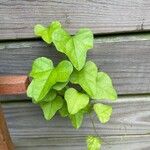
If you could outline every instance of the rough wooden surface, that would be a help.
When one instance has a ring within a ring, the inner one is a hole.
[[[62,118],[58,115],[51,121],[45,121],[39,108],[29,102],[18,102],[14,103],[5,103],[2,105],[5,111],[6,119],[14,142],[18,150],[35,150],[37,147],[37,150],[47,150],[52,147],[55,150],[60,149],[67,150],[71,149],[72,150],[85,149],[84,139],[86,135],[90,134],[94,134],[93,128],[90,119],[86,116],[83,124],[81,129],[77,130],[73,129],[71,125],[69,120]],[[113,103],[107,102],[108,104],[112,104],[114,111],[111,119],[108,124],[103,125],[99,123],[96,116],[93,114],[94,121],[98,132],[104,139],[105,142],[102,150],[109,149],[114,150],[118,150],[122,148],[124,150],[130,149],[131,150],[149,150],[150,146],[150,100],[150,96],[134,96],[130,97],[121,97],[117,101]]]
[[[98,66],[102,70],[110,74],[116,87],[119,94],[130,94],[149,93],[150,89],[150,38],[149,33],[146,37],[141,34],[140,35],[130,36],[114,36],[97,38],[95,41],[95,45],[93,49],[88,54],[88,58],[92,59]],[[27,74],[31,68],[32,61],[36,58],[42,56],[50,57],[53,61],[58,62],[64,56],[56,51],[53,46],[49,46],[39,41],[33,41],[29,42],[28,41],[24,42],[13,42],[15,43],[6,42],[0,44],[0,74]]]
[[[88,27],[92,29],[96,34],[103,33],[121,32],[150,30],[150,0],[125,0],[127,1],[121,0],[88,0],[46,0],[42,1],[36,0],[32,1],[26,0],[21,1],[19,0],[11,1],[13,0],[0,0],[0,39],[2,40],[7,39],[11,39],[30,38],[34,37],[33,32],[33,26],[38,23],[41,23],[46,25],[50,22],[54,20],[60,20],[67,29],[73,33],[79,28],[84,27]]]
[[[14,150],[14,145],[12,143],[9,132],[7,126],[4,116],[1,106],[0,107],[0,150]]]
[[[31,136],[36,132],[40,138],[41,135],[42,137],[47,135],[53,137],[64,137],[62,136],[69,137],[71,134],[76,136],[81,135],[85,135],[93,132],[92,123],[91,125],[90,118],[86,117],[85,121],[79,133],[75,131],[77,130],[73,130],[69,120],[64,118],[62,118],[59,116],[55,118],[51,121],[45,121],[45,120],[39,107],[34,105],[35,104],[24,102],[17,102],[15,103],[7,103],[2,105],[4,108],[5,113],[7,122],[11,132],[15,134],[21,134],[25,136]],[[150,130],[150,97],[148,96],[146,97],[132,97],[122,98],[118,99],[118,101],[114,103],[111,103],[114,109],[112,117],[109,123],[104,125],[100,124],[96,116],[93,116],[98,130],[101,135],[111,135],[134,134],[148,134]]]
[[[39,137],[33,138],[26,138],[23,136],[14,136],[14,141],[16,144],[16,150],[58,150],[86,150],[85,137],[81,137],[75,136],[77,137],[61,138],[38,138]],[[131,135],[133,136],[115,136],[101,137],[108,143],[104,143],[102,146],[101,150],[143,150],[149,150],[150,148],[150,135],[139,135],[141,136],[135,135]]]

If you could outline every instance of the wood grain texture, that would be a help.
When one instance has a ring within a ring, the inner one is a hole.
[[[149,34],[145,35],[139,34],[141,35],[121,36],[113,36],[97,38],[95,40],[94,48],[88,52],[88,59],[92,59],[98,66],[102,71],[109,73],[113,80],[115,86],[119,94],[129,94],[146,93],[150,93],[150,52],[150,38]],[[36,58],[42,56],[48,57],[52,59],[56,63],[62,58],[64,58],[64,55],[57,52],[53,46],[49,46],[40,41],[32,41],[30,42],[26,41],[26,42],[0,43],[0,75],[13,74],[28,74],[31,68],[32,61]]]
[[[16,134],[27,136],[36,136],[40,138],[49,136],[54,137],[67,137],[81,135],[79,136],[84,136],[88,134],[93,133],[93,130],[91,122],[89,117],[85,117],[85,119],[81,129],[79,129],[79,132],[74,129],[73,130],[69,120],[64,118],[61,118],[59,115],[56,117],[51,121],[45,121],[45,120],[39,107],[28,102],[17,102],[15,103],[7,103],[2,105],[4,108],[5,113],[7,122],[10,129],[10,132],[15,135]],[[149,96],[145,97],[140,96],[142,97],[129,97],[125,98],[123,97],[119,99],[115,102],[114,103],[106,102],[111,105],[112,105],[114,110],[113,113],[112,117],[109,123],[103,125],[99,123],[98,119],[97,118],[93,113],[93,117],[95,121],[95,124],[100,135],[113,135],[136,134],[148,134],[150,130],[150,98]],[[36,135],[33,134],[38,134]]]
[[[35,24],[39,23],[47,25],[50,22],[54,20],[60,20],[67,29],[73,33],[78,29],[82,27],[87,27],[91,28],[94,32],[96,34],[133,31],[137,31],[150,30],[150,1],[142,0],[110,0],[112,1],[104,0],[45,0],[40,1],[36,0],[28,1],[30,0],[22,0],[24,1],[16,0],[14,1],[10,0],[4,1],[6,0],[0,0],[0,40],[9,39],[13,39],[30,38],[34,37],[33,32],[33,28]]]
[[[29,138],[31,137],[26,138],[23,136],[19,136],[15,135],[13,139],[15,144],[16,144],[16,150],[52,150],[50,149],[57,150],[86,150],[86,146],[85,139],[87,137],[81,137],[75,136],[77,137],[61,138],[38,138]],[[104,143],[102,146],[101,150],[143,150],[149,150],[150,148],[150,135],[143,135],[137,136],[139,135],[135,135],[131,136],[115,136],[101,137],[108,143]]]
[[[77,149],[85,150],[85,136],[90,134],[94,134],[93,128],[89,117],[87,115],[85,118],[82,127],[78,130],[73,129],[68,119],[62,118],[58,115],[50,121],[45,121],[39,108],[29,102],[18,102],[14,103],[3,103],[2,105],[4,109],[9,129],[17,150],[46,150],[50,149],[59,150],[79,150]],[[121,97],[114,103],[107,102],[107,104],[112,104],[114,109],[113,114],[111,119],[108,123],[104,125],[100,124],[97,118],[93,113],[94,120],[97,131],[102,137],[105,140],[102,150],[115,150],[119,149],[128,150],[126,149],[135,150],[149,150],[150,146],[150,100],[150,96],[133,96],[131,97]]]

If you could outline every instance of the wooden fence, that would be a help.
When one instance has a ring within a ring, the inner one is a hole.
[[[53,20],[59,20],[73,35],[80,27],[88,27],[92,29],[95,35],[94,48],[88,54],[88,58],[92,59],[98,66],[102,70],[110,74],[112,78],[119,95],[118,101],[112,103],[114,110],[111,120],[105,125],[100,124],[95,116],[95,123],[99,133],[105,141],[102,150],[150,150],[150,31],[150,1],[138,0],[77,0],[21,0],[6,0],[0,0],[0,75],[7,75],[16,74],[27,75],[31,68],[31,64],[34,59],[41,56],[51,57],[54,61],[58,62],[63,55],[57,55],[53,46],[48,46],[34,36],[33,31],[34,24],[41,23],[46,25]],[[41,110],[37,106],[33,105],[25,95],[17,96],[1,96],[0,100],[4,109],[7,122],[13,142],[17,150],[82,150],[86,149],[85,140],[85,135],[94,133],[90,120],[87,116],[80,130],[73,129],[69,121],[58,116],[49,122],[44,120]]]

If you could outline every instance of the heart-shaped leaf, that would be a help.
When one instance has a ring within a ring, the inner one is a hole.
[[[64,29],[60,28],[54,31],[56,32],[53,32],[52,39],[54,44],[56,48],[59,52],[66,53],[66,44],[67,42],[71,37],[68,32],[67,33]]]
[[[59,82],[67,82],[73,70],[73,66],[72,65],[69,61],[65,60],[64,60],[62,61],[61,61],[53,71],[52,74],[54,74],[55,78],[56,76],[56,81]]]
[[[73,88],[69,88],[65,93],[65,99],[67,103],[68,110],[70,114],[75,114],[79,111],[85,107],[86,107],[89,102],[89,97],[85,94],[79,92]]]
[[[79,129],[81,125],[83,120],[84,115],[84,111],[82,110],[80,110],[80,111],[73,115],[70,115],[69,117],[74,128],[78,129],[78,127]]]
[[[33,98],[37,103],[42,101],[42,100],[54,85],[58,82],[64,82],[68,81],[71,73],[72,73],[73,69],[73,68],[72,64],[68,61],[65,60],[61,62],[57,65],[57,67],[52,70],[46,71],[42,73],[42,69],[38,78],[33,79],[27,90],[27,94],[28,96]]]
[[[66,54],[77,70],[81,70],[83,67],[85,63],[86,59],[86,55],[87,51],[93,47],[93,36],[92,32],[88,29],[80,29],[76,34],[76,35],[71,38],[66,44]]]
[[[51,75],[51,71],[48,72],[46,72],[39,77],[41,78],[33,79],[32,81],[28,87],[27,91],[27,95],[33,99],[38,103],[41,102],[41,101],[46,95],[50,90],[52,86],[56,83],[54,75],[53,77],[52,75],[50,79],[49,76]]]
[[[30,76],[34,78],[40,78],[42,74],[44,74],[46,72],[51,72],[53,69],[54,68],[53,63],[51,60],[45,57],[41,57],[36,59],[35,59],[32,65],[32,69],[30,73]]]
[[[91,98],[96,99],[102,99],[115,100],[117,99],[117,95],[116,91],[113,86],[112,83],[111,79],[106,73],[102,72],[98,72],[96,84],[96,94]]]
[[[56,91],[54,90],[50,90],[46,95],[41,101],[37,101],[33,99],[32,100],[33,103],[36,104],[40,104],[42,102],[49,102],[55,99],[57,95]]]
[[[70,115],[69,114],[66,102],[64,102],[62,107],[59,111],[59,112],[62,117],[66,117]]]
[[[102,142],[100,138],[98,137],[92,136],[88,136],[86,140],[87,144],[87,146],[88,150],[100,150]]]
[[[40,104],[41,107],[43,111],[45,119],[48,120],[50,120],[55,114],[63,105],[63,101],[62,97],[58,96],[52,101],[50,102],[45,102]]]
[[[46,96],[42,99],[42,102],[50,102],[56,98],[57,94],[55,90],[50,90]]]
[[[94,107],[94,110],[96,113],[101,123],[105,123],[108,122],[112,113],[112,107],[111,106],[98,103],[99,104],[94,104],[93,109]]]
[[[70,81],[75,84],[79,84],[91,97],[96,94],[96,83],[97,73],[98,71],[96,66],[92,61],[88,61],[88,63],[87,61],[83,69],[80,71],[75,70],[72,74],[70,78]]]
[[[83,67],[85,63],[86,59],[86,55],[87,51],[93,47],[93,36],[92,32],[88,29],[84,28],[85,29],[80,29],[76,34],[76,35],[71,37],[66,31],[61,28],[54,31],[53,36],[53,41],[58,51],[59,51],[66,54],[74,66],[77,70],[81,70]]]
[[[46,43],[50,44],[52,41],[52,35],[55,30],[59,28],[61,28],[61,26],[60,22],[56,21],[53,22],[47,27],[42,26],[41,24],[37,24],[34,28],[34,32],[36,36],[41,37]]]

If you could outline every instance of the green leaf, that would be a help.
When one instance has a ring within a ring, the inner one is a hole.
[[[46,72],[51,72],[52,71],[54,67],[53,66],[53,62],[49,59],[45,57],[41,57],[36,59],[35,59],[32,65],[32,71],[30,72],[30,76],[34,78],[37,78],[42,77],[40,76]]]
[[[87,51],[93,47],[93,36],[92,32],[88,29],[80,29],[76,34],[76,35],[71,38],[66,44],[66,54],[77,70],[81,70],[83,67],[85,63],[86,59],[86,55]]]
[[[64,82],[68,81],[71,73],[72,73],[73,69],[73,68],[72,64],[68,61],[65,60],[61,62],[57,65],[57,67],[52,70],[46,71],[42,73],[41,72],[39,77],[38,75],[38,78],[33,79],[31,83],[28,88],[27,92],[28,96],[33,98],[37,103],[42,101],[42,100],[54,85],[58,82]]]
[[[100,138],[93,136],[88,136],[86,140],[87,144],[87,146],[88,150],[100,150],[102,142]]]
[[[33,79],[32,81],[28,87],[27,92],[27,94],[28,96],[33,98],[37,103],[41,101],[46,95],[49,91],[52,86],[56,83],[54,79],[56,77],[52,77],[52,75],[50,79],[49,77],[51,74],[51,72],[46,72],[39,77],[41,78]]]
[[[81,71],[77,71],[77,70],[73,72],[70,78],[71,83],[78,84],[88,93],[91,97],[96,94],[96,83],[97,73],[98,71],[96,66],[92,61],[88,61],[88,63],[87,61],[84,67]]]
[[[82,124],[84,113],[83,109],[82,111],[81,109],[80,111],[73,115],[70,115],[69,117],[74,128],[78,129],[78,127],[79,129]]]
[[[64,88],[61,90],[56,92],[59,94],[57,95],[64,96],[66,90],[66,87]]]
[[[50,90],[46,96],[42,99],[42,102],[50,102],[56,98],[57,94],[55,90]]]
[[[58,91],[62,90],[68,83],[68,81],[66,82],[61,82],[63,83],[59,82],[57,83],[53,86],[53,90],[54,89]]]
[[[33,89],[35,82],[34,84],[34,80],[32,80],[32,81],[29,85],[27,89],[27,96],[31,98],[33,97]]]
[[[54,31],[56,32],[53,32],[52,39],[55,46],[57,50],[63,53],[67,52],[66,51],[66,44],[71,37],[68,32],[67,33],[64,29],[60,28],[58,29]]]
[[[66,102],[64,102],[62,107],[59,111],[60,115],[63,117],[65,117],[69,116],[69,112],[68,111]]]
[[[37,103],[41,101],[46,95],[50,89],[50,86],[54,84],[53,83],[45,84],[48,82],[48,78],[50,74],[48,71],[47,74],[46,72],[43,76],[42,74],[42,77],[37,79],[33,79],[29,86],[28,87],[27,92],[27,96],[30,97],[36,101]]]
[[[63,105],[63,101],[62,97],[58,96],[54,99],[54,100],[50,102],[46,102],[45,104],[45,102],[40,104],[41,107],[43,111],[45,119],[48,120],[50,120],[55,114]]]
[[[89,103],[86,107],[82,109],[83,112],[88,114],[92,112],[93,108],[91,104]]]
[[[92,98],[95,99],[101,99],[116,100],[117,98],[117,94],[114,88],[113,87],[111,79],[106,73],[102,72],[98,72],[97,78],[96,93]]]
[[[40,104],[42,102],[49,102],[55,99],[57,95],[56,91],[54,90],[50,90],[46,95],[40,102],[36,100],[32,99],[32,102],[35,104]]]
[[[81,70],[83,67],[85,63],[86,59],[86,55],[87,51],[93,47],[93,36],[92,32],[88,29],[80,29],[76,34],[76,35],[71,37],[66,31],[61,28],[62,29],[57,29],[53,34],[53,41],[58,51],[59,51],[66,54],[74,66],[77,70]]]
[[[78,129],[78,127],[79,129],[82,124],[84,115],[84,114],[89,113],[92,111],[92,108],[90,104],[88,104],[88,105],[75,114],[73,115],[69,115],[69,117],[74,128]]]
[[[59,28],[61,28],[61,26],[60,22],[56,21],[52,22],[48,27],[45,27],[40,24],[35,25],[34,30],[35,35],[42,38],[46,43],[50,44],[52,41],[52,35],[55,30]]]
[[[46,95],[50,89],[52,85],[56,83],[55,82],[53,83],[53,81],[49,82],[48,81],[49,80],[49,77],[53,69],[53,64],[51,60],[47,58],[43,57],[39,57],[41,58],[38,58],[34,61],[32,66],[32,70],[30,74],[30,76],[34,78],[28,87],[27,91],[27,95],[30,97],[32,97],[35,101],[37,103],[41,101]],[[47,85],[47,81],[49,83]]]
[[[99,104],[94,104],[93,109],[94,107],[94,110],[96,113],[98,117],[100,122],[103,123],[104,123],[108,122],[111,116],[112,112],[112,107],[111,106],[98,103]]]
[[[56,81],[59,82],[67,82],[68,81],[73,70],[73,66],[72,65],[69,61],[65,60],[64,60],[62,61],[61,61],[53,71],[52,73],[53,73],[56,78]]]
[[[68,110],[70,114],[75,114],[82,109],[87,106],[89,102],[89,98],[88,95],[78,92],[77,90],[73,88],[70,88],[66,90],[65,95],[65,99],[67,103]]]

